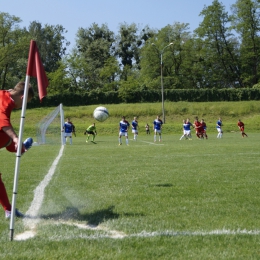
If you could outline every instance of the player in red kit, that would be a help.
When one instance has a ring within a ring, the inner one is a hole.
[[[197,138],[201,139],[202,137],[203,139],[203,128],[201,122],[199,122],[198,117],[195,117],[194,125],[195,131],[196,129],[196,134]]]
[[[18,146],[19,138],[13,128],[10,120],[11,116],[11,112],[15,109],[18,109],[22,107],[23,100],[24,94],[25,82],[19,82],[13,89],[7,90],[0,90],[0,148],[5,148],[10,152],[16,152]],[[5,211],[5,216],[8,220],[11,216],[11,205],[9,201],[5,186],[0,174],[0,204]],[[26,151],[32,146],[33,140],[32,138],[27,138],[23,143],[21,152],[22,154]],[[27,103],[33,98],[34,94],[33,90],[31,86],[29,86],[28,92],[28,96]],[[15,216],[20,217],[24,216],[16,208],[15,212]]]
[[[239,129],[240,129],[242,136],[243,138],[244,136],[248,137],[248,136],[244,131],[244,123],[239,119],[237,124]]]
[[[208,139],[207,132],[206,134],[206,129],[207,127],[205,122],[204,119],[201,119],[201,124],[203,131],[203,136],[207,139]]]

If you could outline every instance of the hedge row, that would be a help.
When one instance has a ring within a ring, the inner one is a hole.
[[[28,104],[28,108],[40,107],[44,106],[46,107],[57,106],[61,103],[66,106],[79,106],[101,104],[135,103],[146,102],[160,102],[162,98],[160,90],[153,90],[142,89],[135,91],[130,91],[122,93],[115,91],[106,92],[96,91],[92,91],[81,94],[72,94],[74,93],[67,94],[47,96],[40,105],[39,101],[36,98]],[[260,100],[260,89],[242,88],[244,89],[188,89],[166,90],[164,92],[164,97],[165,101],[169,101],[176,102],[180,101],[197,102],[229,101],[239,101]]]

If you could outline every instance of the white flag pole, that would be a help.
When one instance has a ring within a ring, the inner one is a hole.
[[[14,230],[14,222],[16,206],[16,199],[18,187],[18,181],[20,165],[21,152],[22,148],[22,141],[23,137],[24,123],[26,111],[28,95],[29,84],[30,80],[30,76],[26,76],[25,87],[24,91],[22,108],[21,115],[20,123],[19,136],[19,141],[16,156],[16,161],[14,177],[13,192],[12,201],[12,205],[10,223],[10,238],[11,242],[13,240]]]

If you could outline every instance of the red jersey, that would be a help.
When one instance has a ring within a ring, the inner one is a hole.
[[[237,125],[241,128],[242,127],[244,127],[244,123],[240,121],[239,121]]]
[[[0,130],[1,132],[3,127],[12,126],[10,120],[11,113],[15,106],[14,100],[12,99],[9,91],[1,90],[0,93]]]
[[[12,99],[9,91],[1,90],[0,91],[0,148],[2,148],[9,144],[10,142],[10,137],[1,129],[4,127],[12,127],[10,120],[11,113],[15,106],[14,100]],[[16,151],[14,145],[13,145],[9,147],[10,151],[14,152]]]
[[[203,131],[203,129],[202,125],[199,121],[195,121],[194,123],[196,131],[199,132]]]

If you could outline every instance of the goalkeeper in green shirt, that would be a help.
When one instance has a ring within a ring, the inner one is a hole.
[[[92,141],[93,143],[96,135],[97,135],[96,126],[95,128],[95,123],[94,123],[88,127],[84,133],[84,135],[88,134],[86,142],[88,142],[90,135],[92,135]]]

